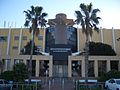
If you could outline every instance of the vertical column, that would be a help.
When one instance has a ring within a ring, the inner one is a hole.
[[[10,27],[8,35],[8,40],[7,49],[7,53],[5,54],[9,55],[10,45],[11,32],[11,27]]]
[[[77,25],[77,43],[78,41],[77,45],[78,49],[77,51],[80,51],[80,31]]]
[[[118,71],[120,71],[120,61],[119,59],[118,66]]]
[[[115,42],[115,34],[113,26],[112,29],[112,47],[116,52],[116,48],[115,45],[116,47]]]
[[[45,43],[46,31],[44,27],[44,31],[43,29],[44,33],[43,38],[43,52],[45,52]]]
[[[72,77],[72,66],[71,62],[72,62],[70,55],[68,58],[68,77]]]
[[[98,60],[94,60],[94,71],[95,77],[98,77]]]
[[[36,75],[34,76],[39,77],[39,60],[36,60]]]
[[[27,60],[25,59],[23,59],[23,62],[26,66],[27,64]]]
[[[14,59],[11,58],[10,63],[10,70],[13,70],[14,63]]]
[[[92,37],[90,35],[89,37],[90,43],[92,41]]]
[[[5,59],[5,69],[3,70],[7,71],[7,67],[9,67],[7,65],[8,61],[9,60]]]
[[[101,40],[102,44],[104,42],[103,37],[103,31],[101,26],[100,28]]]
[[[50,56],[49,63],[49,77],[52,77],[52,68],[53,70],[52,66],[53,68],[53,63],[52,56]]]
[[[19,37],[20,35],[19,40],[19,49],[18,54],[20,54],[20,52],[22,45],[22,26],[20,30],[20,34]]]
[[[107,60],[107,72],[111,70],[110,61],[111,60]]]
[[[82,60],[82,64],[80,65],[82,65],[81,69],[82,77],[85,77],[85,60]]]

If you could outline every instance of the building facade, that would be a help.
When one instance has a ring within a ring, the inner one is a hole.
[[[85,44],[85,35],[83,34],[81,29],[76,27],[74,29],[74,23],[72,19],[67,19],[65,14],[57,14],[55,19],[49,19],[48,23],[49,27],[40,30],[40,34],[36,37],[35,38],[35,46],[37,46],[39,50],[37,51],[42,53],[42,55],[36,54],[38,55],[33,55],[32,66],[33,73],[32,76],[35,77],[40,77],[48,75],[50,77],[85,77],[85,66],[84,55],[79,55],[76,53],[83,52],[84,52]],[[12,70],[14,64],[21,62],[24,62],[27,66],[29,62],[30,55],[21,55],[21,51],[27,44],[31,39],[31,34],[29,33],[29,29],[25,28],[13,28],[9,27],[11,28],[0,28],[0,59],[2,63],[1,69],[1,72],[9,70]],[[90,56],[89,59],[89,77],[98,77],[103,72],[107,72],[113,69],[120,71],[120,42],[118,39],[120,36],[120,29],[113,29],[115,28],[108,29],[100,28],[100,32],[99,33],[95,32],[93,32],[93,36],[89,39],[90,41],[99,42],[111,45],[112,47],[115,51],[117,55],[115,56]],[[53,46],[53,44],[62,44],[63,46],[57,47],[57,51],[55,48],[56,51],[54,51],[55,53],[59,51],[64,52],[63,55],[59,53],[57,54],[60,54],[56,57],[53,53],[52,55],[50,50],[54,50],[50,48]],[[66,45],[71,46],[71,54],[66,55],[69,56],[64,60],[58,56],[62,55],[61,57],[65,56],[66,52],[68,52],[69,48],[70,47],[62,47],[65,46]],[[54,30],[58,30],[59,32],[58,32]],[[60,32],[60,30],[64,30],[62,31]],[[64,33],[65,35],[61,34]]]

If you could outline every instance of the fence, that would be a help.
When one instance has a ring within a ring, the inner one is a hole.
[[[100,82],[96,83],[92,84],[94,83],[87,83],[89,84],[83,83],[79,83],[77,80],[75,83],[75,90],[105,90],[104,85],[104,83]]]

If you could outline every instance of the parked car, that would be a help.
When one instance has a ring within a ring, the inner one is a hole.
[[[105,84],[105,88],[108,90],[120,90],[120,79],[110,79],[106,81]]]
[[[0,79],[0,90],[11,90],[12,84],[11,84],[7,81],[3,79]]]
[[[88,80],[87,84],[86,86],[85,80],[78,80],[80,81],[76,82],[75,86],[75,90],[77,87],[77,90],[86,90],[88,87],[90,90],[94,89],[97,90],[101,90],[98,84],[98,81],[96,80]]]
[[[34,84],[41,84],[41,80],[37,79],[31,79],[31,83]],[[28,83],[28,79],[25,79],[25,83]]]

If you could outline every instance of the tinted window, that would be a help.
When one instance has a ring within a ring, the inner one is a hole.
[[[3,84],[3,81],[0,81],[0,84]]]

